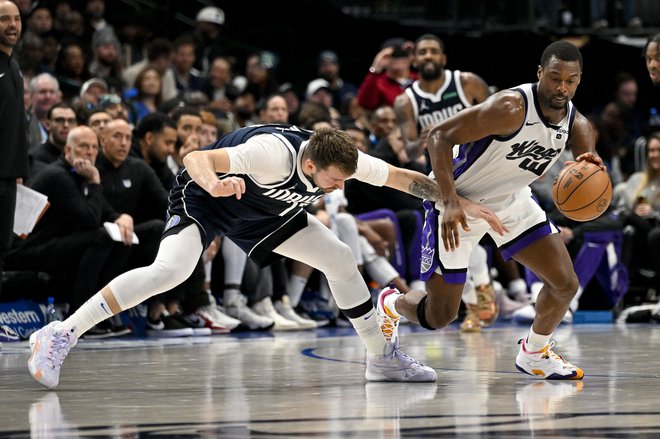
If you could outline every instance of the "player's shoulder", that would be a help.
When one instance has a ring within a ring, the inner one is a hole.
[[[508,113],[525,112],[526,99],[519,91],[512,89],[506,89],[497,92],[490,96],[485,102],[491,108],[496,109],[504,113]]]
[[[571,131],[575,133],[590,133],[593,131],[591,123],[588,118],[576,109],[575,110],[575,115],[572,124]]]
[[[465,71],[459,71],[459,77],[462,85],[468,85],[474,83],[485,83],[484,79],[479,75],[473,72]]]

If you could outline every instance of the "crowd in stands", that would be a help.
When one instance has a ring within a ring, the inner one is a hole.
[[[408,157],[394,106],[396,98],[419,76],[413,61],[415,42],[396,37],[383,42],[361,84],[351,84],[341,77],[341,57],[331,49],[317,54],[318,77],[309,79],[304,96],[274,74],[280,61],[275,54],[262,49],[241,60],[224,55],[216,40],[226,17],[218,7],[205,7],[196,14],[196,28],[172,41],[156,37],[141,47],[134,36],[120,34],[105,18],[106,0],[85,0],[79,10],[66,0],[33,3],[16,0],[25,26],[16,53],[23,73],[28,126],[30,173],[24,183],[48,196],[51,206],[26,240],[16,238],[5,263],[5,271],[47,272],[61,282],[55,299],[71,313],[118,274],[153,261],[164,225],[168,194],[185,155],[211,143],[231,130],[259,123],[291,123],[310,131],[326,126],[347,130],[361,151],[380,157],[391,164],[427,172],[426,156]],[[147,334],[162,337],[220,334],[240,330],[304,330],[327,324],[343,324],[322,276],[312,268],[288,260],[260,269],[231,241],[219,238],[204,252],[193,275],[183,285],[148,300]],[[653,292],[660,294],[660,135],[635,105],[638,81],[649,80],[621,73],[611,102],[589,115],[598,138],[597,150],[607,163],[616,191],[612,208],[595,224],[571,224],[554,215],[576,258],[589,230],[614,230],[626,236],[618,253],[633,282],[645,281],[646,288],[636,301],[617,297],[611,308],[622,302],[637,303],[653,299]],[[419,274],[419,237],[423,215],[422,201],[395,191],[348,181],[344,192],[327,196],[310,210],[350,246],[368,284],[375,290],[393,284],[403,291],[425,288]],[[533,300],[531,284],[520,286],[525,273],[499,262],[491,250],[489,265],[503,319]],[[131,332],[119,319],[111,319],[90,330],[84,337],[106,338]],[[646,48],[648,70],[658,72],[658,38]],[[533,191],[547,210],[554,209],[547,190],[551,177]],[[120,240],[114,241],[106,231],[108,222],[119,230]]]

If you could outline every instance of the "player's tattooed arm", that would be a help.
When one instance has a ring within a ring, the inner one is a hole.
[[[440,189],[436,181],[421,174],[411,181],[408,190],[410,194],[423,199],[427,199],[435,202],[439,201],[441,196]]]

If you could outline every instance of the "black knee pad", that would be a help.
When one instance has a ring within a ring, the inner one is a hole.
[[[417,307],[417,317],[420,325],[424,328],[430,330],[435,330],[435,328],[431,327],[426,320],[425,313],[428,296],[424,296],[419,303]]]

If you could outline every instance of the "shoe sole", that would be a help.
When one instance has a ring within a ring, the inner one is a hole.
[[[415,380],[401,380],[391,379],[384,376],[380,374],[372,373],[366,370],[365,375],[366,380],[370,382],[391,382],[414,383],[422,383],[437,382],[437,374],[434,379],[414,381]]]
[[[541,372],[537,374],[535,373],[530,373],[516,363],[516,367],[520,372],[538,379],[547,380],[564,380],[566,381],[581,380],[584,376],[583,370],[575,371],[575,375],[566,376],[564,375],[560,375],[555,373],[548,376],[547,377]]]

